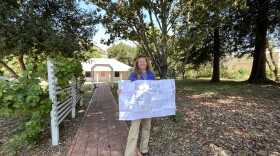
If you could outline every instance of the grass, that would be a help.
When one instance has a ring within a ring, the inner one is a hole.
[[[91,85],[89,84],[84,84],[83,87],[84,95],[83,93],[83,98],[86,100],[85,103],[89,102],[89,101],[91,98],[93,92],[91,88]]]
[[[117,95],[118,84],[116,83],[115,82],[112,89],[111,87],[111,91],[113,95],[116,102],[118,103],[118,93]]]
[[[246,82],[241,82],[226,80],[224,80],[218,83],[214,83],[207,79],[200,79],[196,80],[192,79],[193,80],[176,80],[176,91],[180,93],[185,93],[192,94],[210,92],[218,94],[220,93],[229,92],[238,94],[242,93],[243,94],[251,93],[268,92],[274,94],[278,94],[278,90],[275,90],[275,88],[280,88],[280,84],[278,83],[268,85],[258,84],[250,84]]]

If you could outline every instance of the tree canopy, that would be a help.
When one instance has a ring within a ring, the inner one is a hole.
[[[127,45],[122,42],[115,44],[111,47],[107,49],[108,54],[108,58],[113,58],[117,60],[130,66],[133,66],[134,61],[137,56],[137,49],[138,48]]]
[[[266,40],[272,36],[279,36],[279,12],[280,8],[279,1],[275,0],[259,0],[247,1],[243,0],[229,1],[205,1],[197,0],[193,1],[185,0],[179,0],[171,1],[165,0],[161,1],[157,0],[133,1],[128,0],[114,1],[108,1],[90,0],[99,8],[102,15],[101,22],[107,30],[111,37],[106,42],[109,44],[118,39],[128,39],[133,41],[140,46],[144,54],[148,55],[152,61],[154,67],[161,78],[172,77],[176,77],[180,72],[184,71],[184,68],[187,63],[199,63],[195,61],[202,63],[212,60],[213,72],[212,81],[219,81],[219,65],[222,57],[228,54],[234,54],[246,52],[252,53],[254,61],[249,82],[266,80],[265,65]],[[277,38],[275,42],[280,42]]]
[[[111,44],[120,39],[129,40],[133,41],[137,46],[141,53],[146,55],[151,59],[154,69],[160,78],[175,78],[184,71],[187,64],[192,64],[195,66],[211,61],[213,68],[212,81],[219,81],[219,66],[223,57],[229,54],[251,54],[254,60],[252,65],[252,69],[249,82],[267,80],[266,75],[266,58],[265,54],[267,41],[275,45],[279,45],[280,27],[280,2],[276,0],[257,0],[247,1],[243,0],[227,1],[177,0],[172,1],[166,0],[132,0],[104,1],[96,0],[86,1],[89,3],[96,5],[96,10],[84,10],[79,7],[79,1],[73,1],[22,0],[14,2],[6,1],[1,1],[0,8],[0,16],[1,20],[0,25],[0,64],[6,68],[13,76],[17,74],[9,67],[8,62],[16,58],[18,61],[22,70],[25,70],[25,62],[26,58],[30,58],[35,62],[48,57],[53,57],[57,54],[61,54],[65,57],[81,59],[87,57],[91,57],[91,54],[84,54],[88,49],[92,47],[91,39],[95,32],[94,24],[101,23],[106,29],[106,33],[110,34],[110,38],[103,43]],[[128,58],[132,58],[133,52],[126,52],[115,49],[110,51],[110,57],[115,57],[122,60],[126,63],[132,65]],[[93,57],[99,57],[96,53]]]
[[[59,54],[60,54],[67,58],[83,58],[84,56],[81,51],[89,48],[91,40],[95,32],[95,25],[98,18],[95,12],[81,9],[79,6],[77,1],[64,1],[60,0],[56,1],[40,0],[24,0],[13,2],[7,1],[1,2],[0,7],[1,8],[0,17],[1,21],[0,26],[0,48],[1,52],[0,57],[1,64],[7,68],[7,62],[16,57],[21,65],[22,71],[25,70],[24,56],[34,59],[35,62],[39,61],[40,57],[43,59],[47,57],[51,58]]]
[[[127,39],[131,40],[135,42],[140,46],[143,51],[152,61],[154,67],[161,78],[167,78],[167,70],[172,61],[176,61],[177,58],[171,57],[168,60],[169,53],[173,53],[172,48],[173,50],[174,45],[168,45],[169,40],[173,40],[176,38],[171,38],[172,33],[176,32],[176,26],[179,22],[179,18],[184,18],[185,8],[180,1],[171,1],[167,0],[159,1],[119,1],[115,2],[111,1],[107,1],[91,0],[91,2],[100,8],[100,12],[106,12],[101,19],[102,24],[106,27],[107,31],[110,35],[110,37],[107,41],[108,44],[113,43],[117,39]],[[169,42],[174,44],[176,42]]]

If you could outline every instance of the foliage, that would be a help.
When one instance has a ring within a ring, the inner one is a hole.
[[[86,50],[85,50],[80,54],[84,56],[81,58],[85,58],[85,60],[91,58],[105,58],[103,57],[107,58],[107,52],[95,45],[93,45],[90,49]]]
[[[22,148],[27,148],[29,149],[34,146],[39,139],[40,134],[50,118],[51,102],[48,97],[48,93],[43,90],[40,86],[38,77],[39,73],[32,71],[33,65],[29,64],[26,71],[22,74],[24,75],[18,79],[18,82],[14,81],[9,82],[1,81],[0,79],[0,115],[3,116],[23,115],[27,120],[17,128],[17,133],[9,139],[5,144],[5,150],[7,153],[14,154]]]
[[[242,81],[246,80],[249,76],[250,72],[250,70],[245,68],[233,69],[227,67],[223,67],[222,65],[221,72],[221,78],[226,79],[241,81]],[[212,74],[212,68],[210,64],[206,64],[206,65],[198,67],[199,68],[193,68],[189,67],[187,71],[186,76],[189,78],[210,78]]]
[[[233,69],[222,68],[221,71],[221,77],[226,79],[239,80],[244,80],[248,79],[250,72],[248,69],[245,69],[243,68],[235,70]]]
[[[15,57],[6,57],[2,59],[3,62],[7,62],[6,64],[13,69],[13,71],[19,75],[21,75],[21,73],[22,73],[20,69],[20,65],[18,63],[18,59]],[[2,66],[0,66],[0,70],[4,71],[4,75],[8,75],[12,77],[13,75],[10,74],[7,70],[7,69]]]
[[[232,23],[234,22],[232,17],[232,13],[236,11],[237,9],[236,1],[227,0],[223,1],[215,0],[213,1],[195,1],[192,5],[194,9],[191,13],[190,19],[190,23],[195,26],[188,29],[185,29],[185,31],[189,30],[191,34],[192,33],[196,33],[197,37],[201,36],[200,42],[196,46],[196,50],[193,51],[190,58],[190,62],[198,66],[207,62],[213,62],[213,67],[212,77],[211,81],[215,82],[219,82],[220,76],[220,68],[219,64],[223,57],[233,52],[233,48],[231,44],[232,40],[232,28],[233,30]]]
[[[110,87],[111,91],[116,102],[118,103],[118,93],[117,95],[118,84],[116,83],[115,82],[113,87]]]
[[[266,50],[267,48],[266,44],[269,37],[273,36],[273,38],[279,38],[279,18],[280,2],[276,0],[262,0],[264,1],[256,0],[247,1],[246,7],[237,11],[234,15],[235,21],[234,26],[236,35],[234,35],[235,39],[233,43],[238,52],[242,54],[245,53],[249,53],[253,54],[254,59],[251,73],[248,81],[252,83],[257,82],[265,82],[269,81],[266,76],[266,71],[265,67],[266,59]]]
[[[25,67],[25,63],[23,60],[24,55],[35,59],[39,56],[46,58],[53,58],[58,54],[60,54],[67,58],[82,58],[85,56],[82,52],[87,50],[91,45],[91,39],[95,32],[95,25],[98,19],[94,11],[84,10],[79,8],[78,1],[59,1],[37,0],[32,1],[28,0],[23,1],[19,1],[15,4],[11,2],[1,2],[0,6],[1,10],[0,15],[1,20],[0,27],[0,51],[1,49],[0,58],[0,62],[7,58],[9,62],[13,58],[17,58],[23,71]]]
[[[91,57],[89,58],[101,58],[101,54],[100,53],[97,49],[97,48],[94,47],[89,50],[91,54]]]
[[[91,45],[90,41],[95,31],[94,25],[96,22],[94,11],[87,11],[79,8],[78,1],[60,1],[36,0],[32,1],[28,0],[22,0],[18,1],[1,1],[0,6],[0,62],[11,73],[8,67],[12,66],[20,76],[20,71],[16,69],[21,69],[22,75],[17,80],[8,82],[0,80],[0,115],[8,117],[18,115],[22,117],[25,121],[15,129],[16,134],[6,141],[5,146],[6,153],[10,154],[14,154],[23,149],[30,149],[37,143],[42,132],[49,123],[51,106],[51,101],[49,100],[47,86],[40,86],[40,81],[46,80],[47,75],[46,64],[46,60],[55,58],[59,54],[58,62],[63,61],[58,67],[62,67],[56,73],[60,80],[58,80],[61,87],[65,86],[73,76],[79,76],[83,73],[80,61],[86,58],[85,54]],[[64,58],[71,58],[70,63]]]
[[[212,69],[210,65],[209,67],[209,64],[206,64],[206,65],[198,69],[197,70],[197,75],[198,79],[200,77],[211,77],[212,73]]]
[[[185,18],[184,14],[188,8],[185,7],[185,5],[180,3],[180,1],[171,1],[167,0],[159,1],[106,1],[92,0],[90,1],[99,8],[102,15],[101,22],[107,30],[106,32],[110,34],[110,38],[106,41],[107,45],[112,43],[118,39],[122,39],[126,40],[128,39],[137,43],[139,47],[141,47],[142,52],[150,58],[155,69],[161,78],[167,78],[167,73],[168,67],[170,62],[167,62],[169,55],[173,62],[177,62],[182,60],[182,59],[187,56],[183,55],[187,50],[183,51],[183,54],[180,55],[180,60],[178,60],[179,55],[171,55],[177,51],[173,51],[175,42],[175,38],[170,35],[177,31],[176,24],[180,23]],[[187,34],[179,34],[184,36]]]
[[[238,53],[246,51],[252,53],[254,52],[261,60],[265,60],[263,54],[265,50],[263,42],[266,37],[265,33],[269,31],[269,33],[279,35],[279,1],[274,0],[270,1],[267,0],[263,1],[258,0],[246,1],[245,0],[235,1],[225,0],[227,1],[200,1],[202,0],[192,1],[185,0],[181,1],[169,1],[165,0],[161,1],[107,1],[91,0],[91,2],[97,6],[102,14],[101,22],[110,34],[110,38],[106,42],[109,44],[118,39],[128,39],[136,42],[143,52],[151,58],[154,68],[161,78],[165,78],[168,76],[176,78],[177,73],[183,72],[187,63],[194,63],[200,65],[208,61],[213,61],[213,71],[214,75],[213,79],[217,80],[219,73],[219,60],[225,55],[229,53]],[[259,73],[261,77],[265,77],[263,61],[257,61],[260,59],[256,59],[252,73]],[[191,60],[188,59],[191,52]],[[265,28],[268,23],[268,29]]]
[[[115,44],[111,47],[107,49],[108,54],[108,58],[113,58],[117,60],[130,66],[132,66],[134,65],[134,61],[137,56],[136,48],[133,47],[125,44],[123,42],[119,42],[121,43]]]
[[[55,75],[57,78],[57,85],[63,88],[63,87],[67,87],[65,86],[69,85],[69,81],[74,77],[78,77],[82,76],[83,71],[82,66],[80,61],[75,59],[67,59],[62,56],[57,56],[55,60],[54,61],[56,62]]]
[[[33,148],[35,144],[39,142],[42,131],[47,127],[50,121],[51,102],[48,93],[48,89],[41,85],[40,84],[41,81],[46,79],[47,75],[46,65],[46,61],[42,61],[40,65],[38,65],[35,71],[33,63],[28,64],[26,71],[24,71],[21,77],[16,81],[12,81],[8,82],[0,80],[0,115],[3,116],[10,117],[16,115],[18,115],[24,118],[24,122],[15,129],[16,133],[10,138],[6,141],[5,146],[5,153],[13,155],[20,151],[22,148],[29,149]],[[81,77],[83,72],[81,64],[78,59],[67,59],[61,56],[57,56],[55,61],[59,62],[55,70],[55,74],[58,78],[58,86],[62,87],[62,88],[69,84],[69,80],[74,77]],[[63,96],[68,96],[63,92],[57,96],[59,98],[63,98]],[[32,59],[28,62],[35,62]]]
[[[236,39],[232,43],[239,55],[248,54],[252,54],[254,49],[256,36],[259,32],[256,31],[257,24],[261,19],[257,16],[261,15],[258,12],[263,10],[265,6],[260,4],[260,2],[263,4],[268,5],[268,14],[266,14],[268,17],[269,23],[267,32],[270,39],[275,39],[276,43],[279,43],[279,31],[280,21],[279,23],[280,17],[279,19],[280,2],[276,0],[264,0],[266,1],[250,0],[252,1],[247,1],[247,2],[246,6],[242,7],[239,8],[233,15],[235,21],[234,26],[234,39]],[[262,20],[265,18],[263,16]],[[262,15],[265,16],[265,14]]]

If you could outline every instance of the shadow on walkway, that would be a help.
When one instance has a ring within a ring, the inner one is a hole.
[[[125,122],[118,120],[118,107],[108,86],[103,86],[96,89],[92,97],[80,127],[75,137],[70,146],[67,156],[123,156],[126,144],[126,141],[128,133],[128,129]]]

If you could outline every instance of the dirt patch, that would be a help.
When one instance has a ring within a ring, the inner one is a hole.
[[[246,91],[237,93],[228,91],[218,92],[209,92],[185,94],[182,92],[177,94],[177,115],[173,117],[158,118],[153,119],[153,123],[150,146],[151,155],[164,155],[168,156],[191,155],[203,156],[214,155],[249,155],[276,156],[280,156],[280,113],[279,109],[280,103],[280,92],[279,87],[271,87],[267,86],[265,90],[261,88],[257,91],[252,92]],[[273,89],[270,92],[266,89]]]

